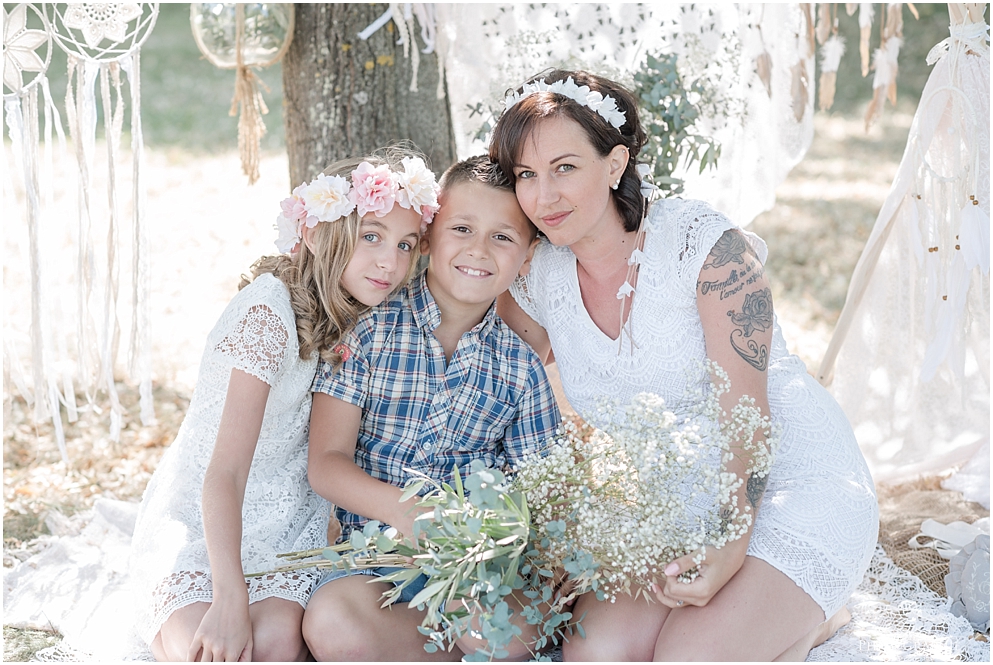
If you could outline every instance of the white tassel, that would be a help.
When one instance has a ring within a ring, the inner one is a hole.
[[[131,324],[128,365],[131,378],[139,381],[140,415],[142,425],[149,426],[156,424],[152,388],[149,331],[149,279],[147,234],[144,223],[146,195],[142,171],[144,161],[143,150],[143,136],[140,112],[141,108],[140,56],[136,51],[132,56],[121,60],[121,66],[128,78],[131,98],[131,122],[133,185],[132,197],[133,203],[132,319]]]
[[[622,299],[633,294],[635,291],[634,287],[627,281],[625,281],[618,291],[616,295],[617,299]]]
[[[627,262],[629,266],[636,264],[642,264],[645,258],[645,254],[641,250],[636,248],[632,253]]]
[[[18,97],[5,100],[5,118],[15,160],[21,171],[27,200],[29,248],[29,265],[31,296],[32,391],[28,401],[33,404],[35,422],[42,421],[48,414],[48,406],[45,398],[44,349],[42,334],[41,307],[40,297],[41,293],[40,248],[38,244],[38,227],[40,212],[40,203],[38,194],[37,167],[33,158],[36,148],[32,140],[30,125],[25,123],[25,114],[30,120],[32,112],[36,113],[36,88],[32,87],[24,100],[27,104],[27,109],[22,108],[22,99]],[[31,104],[34,96],[35,104]]]
[[[101,333],[100,372],[109,399],[111,423],[110,438],[115,442],[119,440],[123,410],[120,403],[115,383],[114,370],[120,330],[117,312],[117,303],[119,291],[119,265],[117,257],[118,233],[116,179],[117,146],[121,143],[117,118],[120,114],[120,85],[119,76],[115,76],[114,86],[117,93],[117,108],[111,107],[111,77],[117,68],[117,63],[106,63],[100,66],[100,77],[104,124],[107,149],[108,173],[108,196],[107,269],[104,287],[102,328]]]
[[[970,273],[973,268],[979,267],[984,275],[989,275],[990,267],[990,218],[980,205],[973,205],[971,200],[961,211],[959,236],[960,254],[966,268]]]
[[[95,406],[93,396],[95,364],[91,355],[97,346],[95,341],[96,333],[89,313],[95,269],[91,233],[91,221],[89,195],[96,126],[96,104],[94,86],[99,67],[97,63],[79,60],[71,55],[68,60],[68,77],[66,95],[66,110],[70,134],[75,150],[78,170],[77,301],[77,350],[78,376],[81,381],[81,387],[91,408]]]
[[[421,27],[421,35],[422,39],[425,43],[425,48],[420,51],[424,54],[429,54],[435,51],[436,35],[436,25],[434,5],[425,3],[414,3],[411,5],[413,14],[417,19]]]
[[[907,203],[910,207],[910,218],[908,222],[908,226],[912,234],[913,241],[912,245],[917,267],[920,271],[924,268],[926,256],[924,246],[924,242],[920,226],[920,202],[914,194],[910,194]]]
[[[50,382],[54,373],[61,373],[62,388],[60,400],[66,409],[68,421],[72,423],[79,418],[76,404],[73,371],[73,365],[69,359],[66,340],[66,333],[62,324],[63,310],[60,288],[53,288],[51,292],[52,299],[45,303],[48,318],[46,326],[50,335],[54,336],[55,346],[50,365],[47,370]],[[45,182],[53,183],[52,134],[53,127],[57,136],[60,152],[60,158],[64,159],[67,153],[66,137],[62,125],[61,117],[52,97],[47,78],[41,78],[39,82],[43,94],[45,109]],[[57,439],[59,443],[60,451],[64,451],[64,434],[60,418],[53,418]],[[53,187],[46,187],[45,210],[51,210]],[[52,352],[51,341],[47,347]],[[54,407],[53,412],[58,413],[59,409]]]
[[[4,347],[4,366],[9,373],[10,377],[18,391],[30,407],[34,401],[33,392],[28,384],[25,372],[18,356],[12,347],[8,336],[5,336],[3,341]]]

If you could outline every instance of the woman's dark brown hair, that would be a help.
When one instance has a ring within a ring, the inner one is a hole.
[[[624,145],[628,148],[629,159],[617,189],[611,191],[626,232],[636,231],[645,212],[646,202],[641,193],[640,180],[637,171],[637,157],[646,141],[646,135],[639,121],[636,97],[617,82],[583,71],[554,70],[532,78],[529,83],[542,79],[548,84],[571,77],[578,86],[586,85],[592,90],[613,98],[625,118],[625,124],[616,129],[593,110],[563,95],[549,92],[535,93],[525,98],[504,112],[495,127],[489,149],[490,159],[498,164],[511,180],[515,180],[514,165],[519,159],[525,142],[532,134],[537,124],[545,118],[564,116],[578,123],[599,156],[605,158],[616,145]]]

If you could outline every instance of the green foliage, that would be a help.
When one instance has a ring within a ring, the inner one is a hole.
[[[713,138],[697,133],[696,126],[702,114],[700,101],[709,97],[709,91],[703,77],[687,81],[677,69],[677,55],[673,54],[648,55],[644,64],[634,75],[634,92],[639,101],[641,117],[648,139],[640,156],[651,166],[655,184],[667,196],[679,195],[683,190],[683,181],[672,175],[683,162],[686,168],[698,162],[701,174],[707,167],[715,167],[721,151],[720,145]]]
[[[378,522],[370,521],[362,531],[353,531],[348,542],[326,548],[279,555],[293,562],[275,569],[281,573],[304,568],[347,570],[385,566],[402,568],[379,579],[397,585],[384,595],[384,607],[397,601],[403,589],[423,573],[429,578],[424,588],[408,604],[426,612],[419,631],[429,639],[424,649],[430,653],[452,648],[460,637],[469,634],[484,644],[466,660],[479,661],[507,657],[509,644],[522,638],[519,616],[529,625],[538,626],[539,638],[527,646],[533,655],[550,644],[559,645],[563,631],[579,627],[563,606],[565,599],[557,598],[553,586],[557,576],[528,544],[537,538],[523,494],[510,490],[503,473],[475,461],[464,483],[456,467],[452,484],[439,484],[426,477],[411,482],[404,490],[404,501],[430,488],[416,504],[421,513],[414,523],[416,547],[401,539],[394,529],[381,530]],[[594,566],[592,558],[578,556],[573,569],[585,574],[584,566]],[[246,577],[268,574],[254,573]]]
[[[415,536],[423,549],[412,557],[419,570],[429,577],[426,587],[411,600],[410,605],[427,611],[420,631],[429,639],[426,648],[430,653],[451,646],[466,633],[484,641],[485,645],[467,656],[467,660],[487,660],[506,657],[508,646],[522,635],[522,630],[512,619],[521,613],[532,626],[544,622],[539,648],[572,616],[553,613],[547,617],[539,606],[543,601],[534,595],[530,606],[523,606],[514,590],[525,590],[526,584],[520,572],[530,536],[530,516],[523,495],[508,490],[503,473],[475,461],[463,484],[457,467],[452,485],[439,485],[427,479],[416,481],[406,489],[407,494],[418,493],[426,484],[434,487],[419,501],[418,508],[424,511],[414,524]],[[383,580],[406,582],[411,577],[408,571],[401,571]],[[399,597],[402,587],[396,587],[386,595],[392,601]]]

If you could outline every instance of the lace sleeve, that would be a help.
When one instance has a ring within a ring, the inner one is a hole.
[[[699,275],[706,258],[720,237],[728,230],[737,227],[723,214],[714,210],[702,201],[683,201],[678,205],[672,207],[673,223],[677,231],[677,245],[676,249],[677,269],[679,280],[685,289],[695,297]]]
[[[254,376],[268,384],[273,385],[287,352],[290,335],[283,320],[272,308],[265,304],[256,304],[251,306],[235,325],[233,329],[215,346],[215,350],[232,360],[232,368],[237,368]]]

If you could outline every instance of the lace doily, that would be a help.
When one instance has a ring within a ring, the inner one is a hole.
[[[34,4],[17,4],[9,13],[3,9],[3,83],[6,90],[3,97],[17,96],[40,80],[44,78],[51,60],[52,50],[52,38],[45,15]],[[28,28],[29,8],[33,21],[41,22],[43,30]],[[23,73],[27,72],[35,74],[25,83]],[[43,48],[43,54],[39,55],[38,50]]]
[[[954,616],[950,611],[951,601],[934,593],[917,578],[894,564],[877,545],[868,571],[847,605],[852,615],[852,620],[827,642],[811,651],[807,660],[814,662],[942,661],[990,662],[989,643],[976,640],[971,624],[964,618]]]

